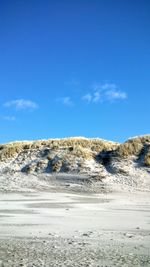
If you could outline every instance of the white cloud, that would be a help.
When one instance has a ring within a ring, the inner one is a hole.
[[[100,88],[104,90],[115,89],[118,87],[114,84],[110,83],[105,83],[101,85]]]
[[[20,99],[16,99],[18,100],[12,100],[5,103],[4,104],[5,107],[15,107],[17,111],[18,110],[29,109],[34,109],[38,108],[38,107],[37,103],[34,102],[30,100]]]
[[[113,100],[119,99],[122,100],[127,98],[127,94],[125,92],[121,91],[113,90],[109,90],[111,91],[107,91],[106,96],[107,94],[108,99]]]
[[[65,97],[64,97],[57,99],[57,101],[62,103],[63,104],[67,106],[73,106],[73,102],[69,96]]]
[[[88,102],[89,104],[92,100],[92,95],[89,93],[85,95],[81,98],[84,100]]]
[[[95,103],[100,101],[100,95],[101,95],[99,91],[95,91],[93,95],[93,100],[91,100]]]
[[[72,106],[73,104],[73,103],[70,97],[64,97],[63,100],[63,104],[67,105],[68,106]]]
[[[0,116],[0,117],[2,120],[11,121],[15,121],[17,119],[13,116]]]
[[[127,98],[127,93],[123,91],[119,90],[118,89],[116,85],[112,83],[110,83],[98,84],[98,83],[93,85],[93,90],[82,97],[82,99],[87,101],[87,102],[91,103],[108,102],[118,100],[123,100]]]

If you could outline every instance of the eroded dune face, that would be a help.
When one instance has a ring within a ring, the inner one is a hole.
[[[44,140],[31,142],[16,142],[3,145],[0,145],[0,173],[9,175],[18,174],[32,174],[38,176],[41,174],[54,174],[58,173],[79,174],[88,175],[91,179],[108,183],[114,182],[137,187],[149,188],[150,180],[150,135],[139,137],[130,139],[122,144],[117,143],[100,139],[73,138]]]

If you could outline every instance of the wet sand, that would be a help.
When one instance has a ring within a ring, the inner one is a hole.
[[[0,266],[71,266],[128,266],[150,266],[150,194],[145,192],[129,193],[94,194],[63,192],[38,192],[36,193],[0,193]]]

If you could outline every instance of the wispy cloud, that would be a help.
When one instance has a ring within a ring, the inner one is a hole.
[[[95,91],[93,95],[93,102],[96,103],[100,101],[101,93],[99,91]]]
[[[30,100],[20,99],[16,99],[18,100],[12,100],[5,103],[4,102],[4,106],[10,108],[8,107],[13,107],[17,110],[30,109],[34,109],[38,108],[38,107],[37,103],[34,102]]]
[[[0,119],[8,121],[15,121],[16,119],[16,117],[14,116],[0,116]]]
[[[67,96],[65,97],[59,98],[55,101],[62,103],[64,105],[69,106],[73,106],[73,102],[71,98],[72,97]]]
[[[89,104],[92,100],[92,95],[89,93],[85,95],[81,98],[84,100],[88,102]]]
[[[127,98],[127,94],[124,92],[115,90],[111,90],[107,92],[106,93],[106,94],[108,98],[108,99],[113,100],[121,99],[122,100]]]
[[[94,84],[92,90],[86,94],[82,97],[82,100],[86,101],[88,103],[93,103],[106,102],[104,101],[110,102],[118,100],[123,100],[127,98],[127,93],[119,89],[118,89],[117,85],[110,83],[106,83],[102,84]]]
[[[112,83],[105,83],[101,85],[99,85],[100,89],[106,90],[115,89],[117,88],[116,84]]]
[[[72,106],[73,104],[73,103],[70,97],[65,97],[62,99],[63,103],[64,104],[68,106]]]

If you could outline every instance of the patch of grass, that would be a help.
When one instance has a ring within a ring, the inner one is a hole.
[[[20,145],[16,144],[13,144],[9,145],[4,145],[2,149],[0,151],[0,161],[2,161],[13,157],[19,153],[21,152],[22,148]]]
[[[150,134],[149,136],[141,137],[130,139],[124,143],[119,146],[118,147],[116,151],[116,154],[117,156],[126,157],[134,155],[137,156],[140,154],[144,146],[148,144],[149,142],[150,144]]]
[[[80,145],[77,145],[72,148],[74,149],[69,152],[76,157],[80,157],[86,159],[92,159],[94,155],[94,153],[89,149],[85,148]]]
[[[144,164],[145,166],[149,166],[150,168],[150,153],[148,154],[144,157]]]
[[[144,165],[148,167],[150,167],[150,146],[148,146],[148,149],[147,147],[146,152],[144,156]]]

